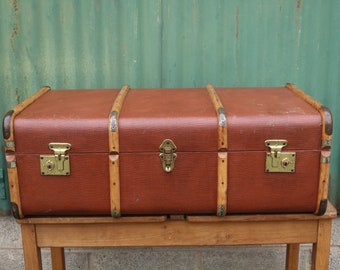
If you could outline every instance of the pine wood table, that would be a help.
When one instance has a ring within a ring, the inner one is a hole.
[[[329,202],[326,214],[322,216],[318,216],[311,214],[235,215],[223,217],[205,216],[196,216],[124,217],[116,219],[108,217],[99,217],[27,218],[18,221],[21,225],[25,264],[26,270],[38,270],[42,268],[40,248],[51,247],[52,264],[53,270],[65,270],[64,247],[148,246],[210,246],[256,244],[287,244],[286,263],[286,269],[297,270],[299,262],[299,244],[304,243],[313,243],[312,263],[313,269],[320,270],[328,269],[330,248],[332,219],[336,217],[336,210]]]

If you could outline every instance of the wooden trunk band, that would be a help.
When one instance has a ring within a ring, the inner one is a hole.
[[[9,126],[8,129],[9,129],[8,134],[4,139],[5,143],[6,159],[8,176],[10,195],[14,218],[22,218],[24,217],[21,206],[21,202],[19,188],[18,173],[16,164],[15,151],[14,128],[14,121],[15,117],[27,107],[39,98],[46,93],[52,89],[47,86],[42,88],[32,96],[16,106],[10,113],[5,116],[8,117]]]
[[[331,141],[332,137],[332,119],[330,111],[320,103],[305,93],[294,85],[288,83],[285,87],[295,93],[308,103],[317,110],[318,110],[321,116],[322,120],[322,141]],[[328,146],[330,145],[325,145]]]
[[[228,163],[227,146],[228,148],[227,141],[227,123],[225,111],[223,105],[216,92],[212,85],[207,84],[206,89],[209,94],[217,115],[218,121],[218,166],[217,196],[217,210],[216,212],[218,216],[225,216],[227,211],[227,167]]]
[[[319,209],[323,201],[327,200],[328,195],[328,191],[330,168],[330,149],[332,138],[332,119],[330,111],[320,103],[305,93],[294,85],[290,83],[286,84],[286,88],[290,90],[299,96],[313,107],[320,113],[322,122],[322,130],[321,147],[326,149],[325,151],[321,151],[320,166],[319,182],[318,195],[316,209],[315,214],[322,214],[323,210]]]
[[[22,210],[21,203],[19,188],[18,172],[17,170],[16,163],[16,159],[14,153],[6,153],[6,157],[7,169],[9,185],[10,197],[12,208],[12,213],[15,218],[20,219],[24,217]]]
[[[218,96],[213,86],[208,84],[206,87],[206,89],[208,92],[215,109],[218,119],[218,150],[226,149],[228,148],[227,141],[227,122],[225,112],[223,105]]]
[[[14,130],[14,121],[15,117],[27,107],[47,92],[51,90],[50,86],[46,86],[42,88],[32,96],[16,106],[10,113],[11,114],[7,114],[9,119],[10,124],[9,129],[9,135],[4,138],[5,144],[5,150],[8,151],[15,151]]]
[[[111,215],[114,217],[118,217],[121,215],[120,206],[120,192],[119,169],[119,128],[118,121],[121,109],[127,94],[130,89],[129,85],[125,85],[120,91],[114,102],[109,118],[109,123],[108,127],[109,133],[109,162],[110,184],[110,197]]]

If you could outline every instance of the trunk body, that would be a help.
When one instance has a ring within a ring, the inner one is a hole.
[[[4,120],[10,127],[4,127],[5,141],[9,141],[9,132],[15,140],[15,149],[7,146],[7,160],[15,160],[17,179],[12,181],[11,192],[13,191],[14,205],[20,209],[20,216],[107,215],[112,214],[112,200],[116,200],[110,192],[113,183],[119,182],[119,210],[122,215],[201,214],[216,214],[219,197],[219,157],[224,157],[227,175],[224,193],[226,201],[224,210],[228,213],[263,213],[316,212],[325,196],[320,183],[321,166],[320,161],[323,151],[329,152],[329,145],[324,146],[322,142],[325,118],[315,106],[286,87],[271,88],[215,88],[225,112],[227,141],[224,148],[219,145],[219,118],[207,89],[133,89],[128,92],[123,103],[115,126],[119,131],[119,151],[111,151],[109,138],[111,108],[119,94],[119,89],[73,90],[48,91],[18,113],[9,125],[9,119]],[[50,143],[68,143],[72,146],[67,152],[70,164],[70,175],[42,175],[40,161],[42,155],[51,155]],[[273,151],[264,142],[268,140],[286,140],[287,144],[283,147],[282,152],[293,152],[296,167],[290,172],[267,172],[266,159],[281,154]],[[162,166],[160,146],[166,140],[171,140],[176,148],[173,169],[167,172]],[[109,168],[114,156],[119,158],[119,179],[112,179]]]

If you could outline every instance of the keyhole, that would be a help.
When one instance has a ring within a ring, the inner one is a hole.
[[[288,158],[284,158],[281,162],[281,163],[283,167],[287,167],[290,163],[290,160]]]
[[[52,161],[48,160],[46,163],[46,168],[50,171],[54,169],[55,165]]]

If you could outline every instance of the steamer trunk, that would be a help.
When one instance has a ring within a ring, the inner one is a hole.
[[[273,88],[212,88],[209,84],[206,88],[188,89],[133,89],[59,90],[45,88],[6,115],[3,126],[13,211],[16,217],[21,218],[25,216],[110,215],[117,217],[124,215],[202,214],[209,215],[221,215],[237,213],[270,213],[311,212],[322,214],[327,197],[331,133],[331,116],[328,110],[292,85]],[[60,155],[57,144],[49,148],[50,143],[67,143],[70,147]],[[59,171],[64,175],[49,175]]]

